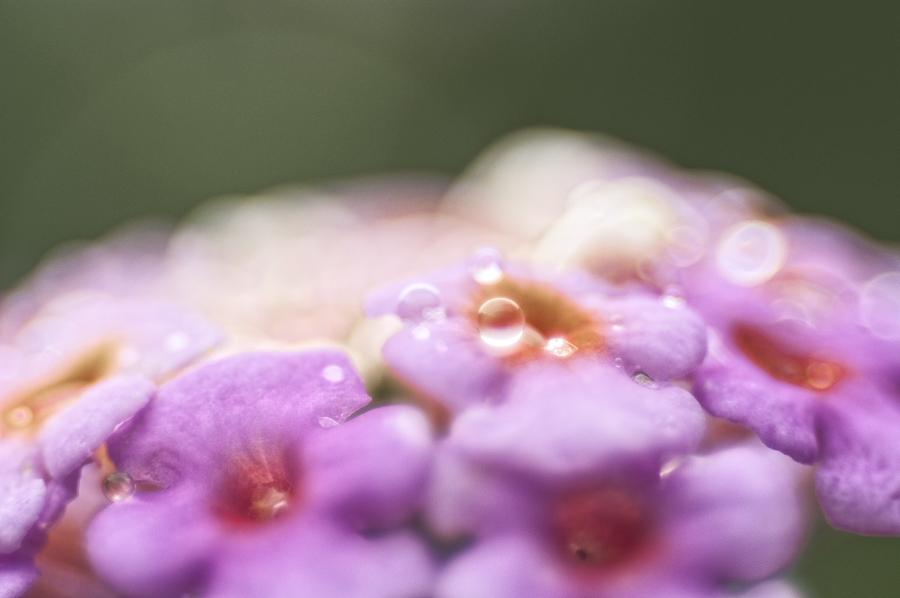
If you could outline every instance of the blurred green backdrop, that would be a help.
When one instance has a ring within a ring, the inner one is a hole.
[[[217,194],[254,192],[276,184],[396,170],[457,173],[484,147],[505,133],[527,125],[551,125],[606,132],[659,152],[686,166],[734,172],[772,191],[798,210],[833,215],[885,240],[900,241],[900,167],[900,4],[876,2],[806,3],[789,1],[645,0],[0,0],[0,289],[14,284],[50,247],[66,239],[95,237],[128,218],[151,213],[176,218],[198,203]],[[854,537],[821,526],[796,575],[813,597],[900,596],[900,540]]]

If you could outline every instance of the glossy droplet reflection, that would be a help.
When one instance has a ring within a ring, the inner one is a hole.
[[[525,327],[525,314],[518,304],[508,298],[498,297],[487,301],[479,308],[477,324],[481,339],[488,345],[496,347],[509,347],[515,344],[522,338]]]
[[[118,471],[108,475],[103,484],[103,492],[107,499],[114,502],[120,502],[126,500],[134,495],[136,488],[136,484],[132,476],[125,472]]]
[[[643,386],[652,386],[654,381],[650,376],[645,373],[641,371],[637,371],[632,375],[632,379],[639,384]]]
[[[661,300],[664,306],[673,309],[680,309],[684,307],[686,302],[684,295],[684,290],[678,285],[672,284],[665,287]]]
[[[406,287],[401,293],[398,300],[397,314],[406,327],[414,326],[424,322],[440,320],[445,316],[445,312],[439,291],[433,286],[423,283],[416,283]]]
[[[474,280],[481,284],[487,285],[497,283],[505,276],[502,267],[502,256],[495,248],[487,247],[479,250],[473,255],[470,271]]]
[[[568,357],[577,351],[577,347],[565,339],[560,337],[548,339],[543,348],[545,351],[557,357],[563,358]]]

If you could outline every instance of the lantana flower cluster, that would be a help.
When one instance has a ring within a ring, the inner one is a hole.
[[[900,261],[894,252],[831,222],[794,214],[746,182],[720,175],[688,173],[612,140],[559,131],[528,131],[498,143],[454,184],[426,179],[382,180],[213,202],[174,229],[139,225],[49,259],[0,305],[0,596],[163,597],[508,598],[792,598],[800,594],[783,576],[802,548],[816,503],[833,526],[860,534],[900,535]]]

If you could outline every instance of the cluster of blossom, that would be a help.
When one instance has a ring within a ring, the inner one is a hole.
[[[0,596],[134,597],[549,598],[792,598],[799,593],[781,577],[804,543],[812,490],[831,524],[860,534],[900,534],[900,379],[900,258],[835,224],[788,213],[761,191],[733,178],[684,172],[609,140],[555,131],[531,131],[499,143],[452,187],[430,180],[383,181],[212,203],[174,231],[143,226],[52,258],[3,301],[0,318]]]

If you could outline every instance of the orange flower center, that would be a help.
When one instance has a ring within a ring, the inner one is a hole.
[[[829,390],[845,376],[846,370],[837,363],[791,352],[763,334],[747,325],[738,325],[733,330],[734,341],[743,354],[758,367],[775,379],[807,389],[819,391]]]

